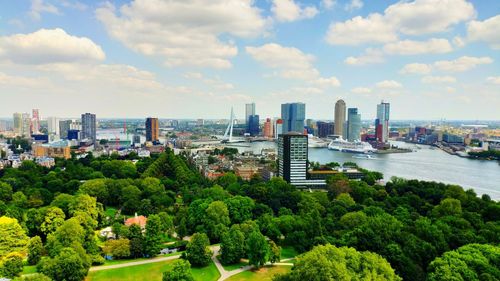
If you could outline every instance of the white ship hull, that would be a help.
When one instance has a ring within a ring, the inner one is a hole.
[[[365,142],[358,141],[354,142],[350,142],[342,139],[335,139],[337,140],[333,140],[328,146],[328,149],[336,151],[352,153],[361,153],[363,154],[376,152],[376,148],[375,150],[369,143]]]

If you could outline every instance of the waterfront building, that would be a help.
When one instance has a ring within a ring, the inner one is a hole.
[[[295,132],[288,132],[279,136],[278,143],[278,176],[282,177],[285,181],[292,183],[306,180],[307,174],[308,146],[308,136],[306,135]]]
[[[247,127],[247,134],[248,132],[251,136],[255,136],[259,135],[260,130],[259,127],[259,115],[252,115],[250,116],[249,117]]]
[[[334,134],[340,136],[345,136],[344,133],[344,129],[346,118],[346,104],[342,99],[337,101],[335,105],[334,118],[334,124],[335,122],[334,129]]]
[[[281,135],[283,132],[283,120],[281,119],[276,119],[274,123],[274,138],[277,139],[278,139],[279,135]]]
[[[358,108],[349,108],[348,111],[347,132],[347,140],[352,142],[360,139],[361,123],[361,116],[358,112]]]
[[[376,133],[375,134],[378,142],[385,143],[388,141],[389,135],[389,124],[390,108],[390,104],[383,101],[381,103],[377,105],[377,117],[375,121],[375,129]]]
[[[158,142],[159,140],[159,125],[158,118],[147,117],[145,124],[146,128],[146,141],[149,142]]]
[[[264,124],[263,129],[263,133],[264,137],[268,138],[272,138],[273,136],[273,126],[272,122],[270,118],[267,118]]]
[[[88,139],[89,140],[96,146],[97,145],[96,138],[96,114],[86,113],[81,115],[82,130],[81,133],[81,139],[84,140]]]
[[[317,136],[321,138],[325,138],[329,135],[332,135],[334,132],[334,123],[332,122],[327,122],[319,121],[316,123],[317,129]]]
[[[304,130],[305,112],[305,103],[287,103],[281,105],[281,119],[283,120],[283,124],[282,133],[284,134],[290,132],[295,132],[303,134]]]
[[[255,103],[248,103],[246,104],[245,105],[245,124],[248,126],[250,116],[255,115],[256,113],[256,108]]]

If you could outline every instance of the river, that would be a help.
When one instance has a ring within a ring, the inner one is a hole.
[[[353,158],[353,154],[329,150],[325,148],[309,148],[309,160],[323,164],[331,162],[355,162],[361,167],[366,169],[380,172],[384,174],[384,180],[389,181],[391,177],[395,176],[410,179],[415,179],[440,182],[459,185],[467,189],[472,188],[479,195],[486,194],[490,195],[492,199],[500,200],[500,165],[497,161],[475,160],[450,155],[439,149],[428,146],[420,146],[415,152],[407,153],[379,154],[375,155],[373,159],[365,159]],[[276,147],[276,144],[271,142],[258,142],[250,144],[250,147],[237,147],[242,151],[252,151],[259,154],[262,148],[271,148]],[[398,142],[392,143],[401,147],[417,148],[415,145]],[[248,145],[248,143],[244,143],[241,145]]]

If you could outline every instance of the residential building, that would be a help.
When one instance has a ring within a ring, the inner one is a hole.
[[[268,138],[272,138],[273,136],[273,126],[272,122],[270,118],[267,118],[265,123],[264,124],[263,129],[263,133],[264,137]]]
[[[345,136],[344,133],[344,126],[346,119],[346,103],[342,100],[338,100],[335,105],[334,118],[334,124],[335,122],[334,129],[334,134],[340,136]]]
[[[146,141],[148,142],[152,142],[154,143],[159,141],[159,123],[158,118],[147,117],[145,125],[146,127]]]
[[[361,116],[358,112],[358,108],[349,108],[348,111],[347,132],[347,140],[352,141],[350,142],[360,140],[361,122]]]
[[[49,117],[47,118],[48,134],[51,135],[59,135],[60,133],[59,119],[55,117]]]
[[[40,121],[39,110],[37,109],[33,109],[32,112],[31,130],[31,134],[38,134],[40,131]]]
[[[88,139],[89,140],[96,146],[97,145],[96,132],[96,114],[86,113],[81,115],[82,130],[81,131],[81,139],[84,140]]]
[[[376,137],[378,142],[385,143],[388,141],[389,135],[389,124],[390,108],[390,104],[383,101],[381,103],[377,105],[377,117],[375,121],[375,125]]]
[[[305,103],[287,103],[281,105],[281,119],[283,120],[283,124],[282,133],[285,134],[289,132],[294,132],[298,133],[303,134],[304,130],[305,112]]]
[[[283,120],[281,119],[276,119],[274,123],[274,138],[277,139],[278,139],[279,135],[281,135],[283,132]]]
[[[317,124],[317,136],[321,138],[325,138],[329,135],[332,135],[334,132],[334,123],[330,122],[327,122],[319,121],[315,124]]]

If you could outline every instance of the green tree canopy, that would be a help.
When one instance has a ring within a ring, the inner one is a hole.
[[[249,236],[247,240],[247,254],[249,259],[249,263],[253,265],[258,268],[264,265],[269,260],[270,250],[269,245],[265,237],[258,231],[253,231]]]
[[[165,272],[164,271],[162,280],[165,281],[194,281],[193,275],[192,275],[189,261],[188,261],[181,259],[177,259],[172,263],[172,267]]]
[[[0,258],[12,252],[25,252],[28,242],[28,238],[16,219],[4,216],[0,217]]]
[[[210,243],[208,238],[206,234],[202,233],[195,233],[191,238],[191,240],[187,246],[186,255],[187,259],[192,265],[197,266],[205,266],[209,264],[212,256],[212,252],[209,248]]]

